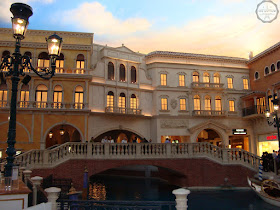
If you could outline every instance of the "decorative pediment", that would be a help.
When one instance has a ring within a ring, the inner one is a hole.
[[[190,133],[193,133],[198,130],[205,129],[221,129],[225,131],[226,132],[230,131],[230,128],[229,127],[225,125],[212,120],[210,120],[205,122],[192,127],[191,127],[188,129]]]
[[[117,47],[115,48],[116,50],[128,53],[135,53],[135,52],[123,45],[121,47]]]

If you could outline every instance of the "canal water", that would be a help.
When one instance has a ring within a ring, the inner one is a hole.
[[[157,179],[138,178],[117,176],[101,175],[100,176],[96,175],[91,177],[89,185],[89,195],[91,199],[100,200],[120,200],[143,201],[174,201],[176,197],[172,194],[172,190],[179,188],[177,186],[171,185],[164,181]],[[275,210],[279,208],[266,203],[259,198],[252,190],[214,190],[202,191],[192,190],[190,195],[188,197],[188,210]]]

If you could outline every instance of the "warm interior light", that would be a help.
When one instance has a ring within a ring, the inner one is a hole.
[[[62,44],[62,38],[57,35],[58,34],[54,34],[50,36],[46,39],[48,46],[49,55],[52,56],[59,56],[61,50]]]
[[[273,106],[275,111],[278,111],[279,109],[279,105],[278,104],[274,104],[274,106]]]
[[[58,40],[56,39],[52,39],[52,42],[58,42]]]
[[[61,129],[60,130],[60,135],[64,135],[65,132],[63,128]]]
[[[22,19],[18,19],[17,21],[20,25],[21,24],[24,22]]]
[[[267,109],[265,112],[265,115],[268,119],[270,117],[270,113]]]
[[[53,134],[51,130],[49,133],[49,138],[52,138],[53,136]]]

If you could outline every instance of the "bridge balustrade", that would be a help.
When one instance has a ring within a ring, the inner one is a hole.
[[[136,159],[160,159],[197,158],[207,158],[222,164],[240,164],[252,169],[257,170],[259,163],[260,157],[252,153],[250,153],[242,149],[227,149],[218,147],[209,143],[130,143],[125,144],[123,143],[92,143],[69,142],[49,150],[31,150],[15,157],[15,163],[30,169],[55,167],[57,165],[71,159]]]

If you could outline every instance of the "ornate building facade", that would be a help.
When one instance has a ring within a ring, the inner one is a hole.
[[[57,62],[56,74],[50,81],[45,81],[30,72],[25,72],[33,78],[27,85],[19,84],[18,101],[16,148],[21,151],[26,151],[32,149],[45,149],[69,141],[99,141],[109,135],[116,143],[120,143],[124,138],[131,142],[136,137],[139,143],[142,139],[151,139],[153,143],[164,143],[167,137],[173,143],[186,142],[208,142],[222,147],[241,148],[254,153],[259,151],[258,140],[260,133],[258,118],[264,121],[262,116],[252,119],[245,116],[244,110],[257,101],[255,90],[261,87],[254,78],[254,69],[259,69],[263,58],[256,56],[249,60],[241,58],[184,53],[156,51],[146,55],[134,52],[125,46],[114,48],[93,43],[93,34],[89,33],[57,32],[64,39],[62,52]],[[51,32],[45,31],[29,30],[27,38],[22,42],[21,53],[31,56],[33,66],[37,68],[49,66],[44,40]],[[2,78],[0,88],[0,148],[4,151],[6,147],[11,81],[7,78]],[[11,29],[0,29],[0,51],[2,58],[6,55],[13,52],[14,46]],[[275,72],[279,64],[275,63]]]

